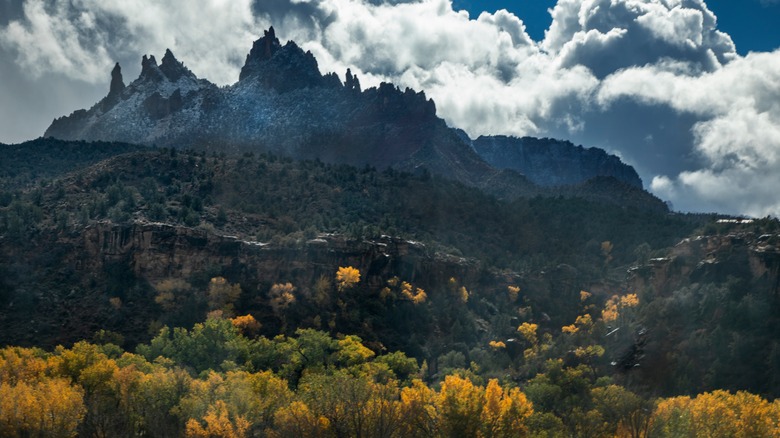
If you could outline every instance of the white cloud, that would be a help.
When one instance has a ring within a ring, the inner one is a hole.
[[[586,65],[599,77],[604,77],[622,68],[659,62],[665,58],[682,59],[700,71],[712,71],[736,57],[736,50],[729,36],[717,30],[715,17],[701,0],[567,0],[558,2],[552,12],[554,20],[542,44],[548,52],[558,55],[563,66]]]
[[[94,19],[90,13],[84,11],[71,21],[65,12],[66,6],[62,4],[54,4],[47,10],[45,3],[40,0],[29,0],[24,5],[24,13],[27,19],[27,27],[16,21],[10,23],[0,34],[0,43],[15,46],[19,51],[18,59],[22,66],[36,76],[51,70],[65,73],[75,78],[87,80],[103,72],[110,67],[105,48],[92,42],[84,44],[79,32],[90,33],[95,30]]]
[[[253,40],[260,30],[251,11],[252,0],[202,0],[195,8],[188,2],[159,2],[151,0],[126,1],[118,0],[84,0],[69,2],[49,0],[24,0],[24,20],[16,20],[0,31],[0,44],[16,53],[18,63],[33,75],[39,76],[48,72],[56,72],[72,78],[95,83],[104,83],[115,60],[130,57],[140,59],[141,54],[162,54],[166,48],[170,49],[198,75],[222,84],[234,81]]]
[[[16,53],[19,65],[32,74],[54,72],[105,85],[113,60],[170,49],[197,74],[222,85],[235,81],[252,41],[266,27],[273,24],[282,39],[292,39],[317,57],[321,70],[343,74],[348,67],[358,74],[364,87],[387,81],[421,90],[435,99],[440,116],[472,135],[493,134],[555,136],[609,149],[636,166],[651,190],[685,210],[721,211],[759,215],[780,213],[780,194],[766,187],[777,186],[780,161],[780,51],[738,56],[731,38],[717,29],[717,19],[702,0],[560,0],[551,12],[554,19],[542,42],[531,40],[520,17],[503,10],[472,17],[464,11],[454,11],[449,0],[200,0],[195,7],[192,2],[93,0],[58,2],[51,0],[25,0],[25,18],[0,29],[0,44]]]
[[[700,168],[682,172],[675,176],[655,179],[650,188],[678,205],[708,211],[721,211],[761,216],[780,213],[780,197],[774,188],[780,180],[777,170],[780,166],[780,66],[780,50],[772,53],[752,53],[710,73],[697,76],[666,70],[661,66],[648,66],[626,70],[615,74],[605,80],[599,91],[598,100],[604,107],[621,98],[634,98],[651,104],[668,106],[673,110],[697,115],[701,120],[692,126],[694,152],[701,160]]]

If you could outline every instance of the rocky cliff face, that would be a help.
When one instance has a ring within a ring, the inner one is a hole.
[[[633,268],[629,271],[629,284],[633,290],[650,290],[655,295],[664,296],[681,287],[696,283],[710,283],[721,284],[727,282],[729,278],[750,279],[756,289],[765,291],[775,296],[780,296],[780,235],[764,235],[758,236],[750,232],[736,232],[725,235],[700,236],[685,239],[672,248],[665,257],[651,259],[644,264]]]
[[[206,276],[225,276],[232,284],[241,284],[243,305],[261,313],[266,303],[265,293],[271,284],[291,282],[300,290],[308,292],[321,277],[332,279],[340,266],[353,266],[361,271],[361,285],[372,292],[381,289],[390,277],[397,276],[429,291],[453,277],[469,285],[487,281],[481,264],[472,260],[432,251],[423,244],[385,236],[374,240],[351,240],[335,235],[322,235],[296,245],[284,246],[247,241],[194,228],[156,223],[139,222],[119,224],[101,221],[72,234],[53,234],[39,243],[27,242],[24,250],[0,247],[0,258],[15,254],[14,266],[19,274],[30,273],[32,267],[46,265],[46,270],[35,271],[36,279],[23,278],[9,273],[16,293],[0,294],[0,344],[31,345],[52,345],[90,338],[98,327],[123,333],[131,343],[147,338],[149,325],[160,312],[153,287],[166,279],[191,279]],[[5,284],[0,280],[0,293]]]
[[[421,93],[384,83],[375,88],[361,89],[359,78],[348,70],[344,84],[335,73],[321,74],[315,58],[292,42],[282,45],[271,27],[254,43],[236,84],[220,88],[206,80],[198,78],[167,50],[159,66],[153,56],[143,56],[141,75],[125,87],[118,64],[113,70],[109,95],[89,110],[79,110],[68,116],[56,119],[46,131],[45,136],[69,140],[106,140],[162,146],[183,147],[230,153],[268,151],[296,158],[307,158],[359,166],[389,167],[414,172],[424,169],[508,197],[531,193],[530,185],[523,173],[540,185],[557,185],[581,182],[591,176],[613,176],[642,188],[634,171],[614,157],[574,147],[564,142],[540,141],[551,147],[532,147],[535,139],[524,139],[528,145],[519,153],[527,160],[525,165],[513,165],[521,161],[506,159],[518,155],[517,143],[502,137],[477,139],[473,146],[437,116],[434,102]],[[514,164],[503,167],[502,161]]]
[[[529,137],[518,138],[503,136],[478,137],[472,144],[475,151],[487,162],[497,168],[514,170],[523,174],[535,183],[544,186],[557,186],[578,184],[595,177],[608,176],[640,189],[643,187],[642,182],[635,170],[617,157],[597,148],[586,148],[575,146],[570,142],[552,139],[541,139]]]
[[[156,223],[111,224],[107,222],[89,226],[73,243],[73,258],[69,261],[73,269],[85,272],[103,272],[112,265],[120,263],[130,268],[136,277],[153,284],[167,278],[188,278],[199,272],[208,272],[215,267],[231,275],[233,281],[246,283],[260,279],[267,282],[293,282],[300,285],[312,284],[322,275],[332,276],[340,265],[358,267],[366,283],[379,285],[392,276],[399,276],[422,285],[444,284],[449,278],[454,277],[473,283],[479,276],[479,264],[475,261],[430,251],[423,244],[386,236],[372,241],[353,241],[337,235],[321,235],[293,247],[285,247],[216,234],[199,229]]]

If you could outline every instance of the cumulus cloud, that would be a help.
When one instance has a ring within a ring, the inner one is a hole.
[[[780,105],[780,50],[773,53],[752,53],[708,74],[695,76],[673,71],[660,64],[621,71],[604,81],[599,90],[598,100],[604,107],[623,98],[632,98],[654,105],[664,105],[677,112],[693,114],[700,120],[692,125],[693,151],[700,159],[698,168],[681,172],[676,175],[660,175],[654,179],[651,188],[660,195],[672,200],[676,204],[697,210],[742,213],[757,216],[780,213],[780,197],[772,192],[780,178]]]
[[[561,0],[552,11],[553,22],[542,44],[547,51],[558,55],[561,66],[585,65],[602,78],[621,68],[658,62],[663,59],[682,59],[692,67],[702,71],[712,71],[736,57],[735,47],[729,36],[717,30],[715,17],[701,0],[679,0],[659,1],[637,0]]]
[[[343,74],[348,67],[358,74],[364,87],[387,81],[424,91],[435,100],[440,115],[452,125],[463,128],[471,135],[496,134],[554,136],[604,148],[619,155],[636,167],[650,189],[683,210],[780,215],[780,195],[768,188],[780,182],[773,169],[780,168],[780,52],[738,55],[730,36],[718,30],[717,19],[703,0],[560,0],[551,11],[553,20],[542,41],[531,40],[520,17],[505,10],[473,16],[453,9],[449,0],[201,0],[196,8],[189,2],[86,0],[59,3],[52,0],[25,0],[23,17],[0,27],[0,44],[15,54],[19,64],[31,73],[58,72],[81,80],[104,83],[113,60],[170,49],[197,74],[223,85],[235,81],[251,42],[270,24],[283,39],[293,39],[316,56],[322,70]]]
[[[202,0],[193,8],[189,2],[159,2],[151,0],[128,1],[114,0],[84,0],[69,2],[50,0],[24,0],[23,18],[11,22],[0,30],[0,44],[16,55],[17,63],[36,77],[48,72],[56,72],[72,78],[94,83],[103,83],[115,60],[133,58],[140,59],[141,54],[161,54],[168,47],[195,72],[218,83],[227,83],[235,80],[253,39],[257,37],[259,30],[253,14],[251,0]]]

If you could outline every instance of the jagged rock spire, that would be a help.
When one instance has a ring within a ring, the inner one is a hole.
[[[194,74],[179,61],[174,56],[170,49],[166,49],[165,54],[159,67],[160,71],[173,83],[183,76],[190,76],[194,77]]]
[[[276,36],[274,28],[271,26],[268,30],[264,31],[264,36],[254,42],[251,50],[247,57],[244,65],[240,73],[239,81],[250,75],[256,70],[260,64],[271,59],[275,53],[282,48],[280,42]]]
[[[121,68],[118,62],[117,62],[111,72],[111,80],[109,92],[105,98],[100,102],[99,106],[103,112],[107,112],[112,108],[120,101],[122,92],[125,90],[125,86],[121,72]]]
[[[120,94],[124,90],[125,86],[121,72],[121,67],[117,61],[111,73],[111,81],[110,85],[109,96],[115,96]]]
[[[141,63],[142,67],[140,77],[145,79],[158,80],[162,79],[162,74],[160,71],[155,58],[153,55],[148,56],[144,55]]]
[[[355,90],[359,92],[361,91],[360,83],[357,75],[353,75],[350,68],[348,68],[346,73],[345,88],[349,90]]]

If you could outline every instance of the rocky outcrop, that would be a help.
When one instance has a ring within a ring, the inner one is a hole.
[[[164,79],[164,76],[160,70],[157,64],[155,57],[152,55],[149,56],[143,55],[141,65],[142,67],[139,79],[143,79],[149,81],[160,81]]]
[[[641,265],[633,267],[629,272],[629,282],[633,290],[651,290],[655,295],[664,296],[681,287],[696,283],[709,283],[722,284],[733,278],[750,279],[754,288],[767,291],[776,296],[780,296],[780,235],[766,235],[758,236],[749,232],[737,232],[732,234],[703,236],[685,239],[673,247],[665,257],[651,259]]]
[[[184,65],[184,64],[177,60],[170,49],[166,49],[166,52],[159,67],[160,72],[171,82],[177,82],[181,78],[185,76],[191,79],[196,79],[195,75],[188,69]]]
[[[292,41],[287,42],[283,47],[275,34],[274,27],[270,27],[261,38],[254,42],[252,49],[248,55],[239,75],[239,81],[253,81],[266,88],[270,88],[282,93],[297,89],[321,87],[325,86],[336,87],[342,85],[337,77],[329,75],[324,76],[320,73],[317,62],[311,52],[305,52]]]
[[[245,63],[239,75],[239,80],[243,80],[252,75],[256,74],[263,64],[272,59],[273,55],[281,49],[281,44],[275,34],[274,28],[270,27],[268,30],[264,31],[264,36],[254,42],[252,48],[247,56]]]
[[[121,72],[121,68],[119,64],[120,63],[116,63],[114,68],[111,73],[111,79],[110,88],[109,92],[108,97],[112,97],[117,96],[121,94],[125,87],[125,86]]]
[[[336,235],[323,235],[291,245],[275,245],[243,240],[199,229],[156,223],[135,223],[117,224],[103,222],[92,224],[76,232],[65,234],[52,233],[37,243],[28,241],[24,247],[0,245],[0,256],[8,257],[12,252],[25,278],[10,274],[9,286],[0,281],[0,344],[51,346],[90,338],[98,328],[121,332],[131,344],[148,339],[148,327],[161,310],[154,300],[154,286],[167,279],[206,282],[210,276],[225,276],[232,284],[241,284],[243,305],[259,317],[265,314],[263,323],[273,330],[274,318],[267,314],[265,294],[271,284],[291,282],[301,291],[310,291],[321,278],[333,279],[339,266],[353,266],[361,272],[361,289],[376,295],[389,279],[396,276],[430,292],[453,277],[470,286],[486,280],[485,271],[477,261],[438,253],[419,243],[388,237],[366,240],[352,240]],[[25,268],[38,267],[33,277]],[[373,308],[373,303],[365,302],[366,308]]]
[[[372,241],[350,240],[338,235],[322,235],[292,247],[279,246],[211,233],[203,230],[157,223],[139,223],[123,224],[99,223],[89,227],[73,242],[70,264],[75,271],[85,273],[106,271],[118,264],[128,267],[136,277],[153,284],[167,278],[189,278],[198,272],[208,272],[216,267],[230,276],[232,280],[246,284],[262,279],[268,282],[293,282],[300,285],[312,284],[322,275],[332,276],[340,266],[353,266],[361,271],[363,279],[370,285],[380,285],[393,276],[400,276],[423,286],[443,285],[452,276],[467,282],[476,282],[480,274],[480,265],[475,261],[430,251],[425,245],[387,236]]]
[[[125,87],[119,63],[116,63],[111,73],[111,81],[108,95],[98,104],[99,107],[102,112],[107,112],[119,102],[123,91],[124,91]]]
[[[475,151],[486,161],[494,167],[514,170],[523,174],[535,183],[544,186],[574,185],[599,176],[613,177],[622,182],[641,189],[642,182],[635,170],[615,156],[607,154],[604,150],[596,148],[584,148],[565,141],[545,138],[541,139],[529,137],[518,138],[503,136],[478,137],[472,144]]]

